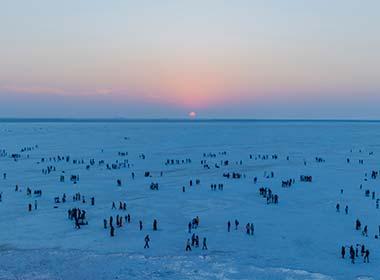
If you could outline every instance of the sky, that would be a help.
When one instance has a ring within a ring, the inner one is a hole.
[[[380,101],[380,0],[318,0],[313,1],[287,0],[134,0],[0,0],[0,117],[147,118],[187,118],[192,111],[199,118],[221,118],[372,119],[380,119],[378,105]]]

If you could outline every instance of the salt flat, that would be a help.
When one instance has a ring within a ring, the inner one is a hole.
[[[379,179],[371,179],[371,171],[379,171],[380,141],[380,123],[372,122],[209,122],[45,123],[0,123],[0,149],[6,152],[0,159],[0,175],[6,172],[6,179],[0,178],[0,191],[3,197],[0,206],[0,279],[378,279],[380,271],[379,239],[375,239],[380,223],[380,209],[376,209]],[[200,226],[193,230],[200,238],[207,237],[208,251],[195,248],[190,252],[185,252],[186,240],[192,236],[188,232],[188,223],[197,215],[200,219]],[[347,252],[345,260],[340,257],[341,246],[364,244],[370,251],[370,262],[366,264],[361,256],[351,265]],[[115,237],[110,237],[109,229],[103,229],[103,219],[118,215],[131,215],[131,222],[115,228]],[[85,210],[88,224],[76,230],[74,222],[67,217],[67,210],[76,207]],[[259,193],[259,187],[269,188],[279,196],[279,204],[269,204]],[[368,238],[355,229],[355,221],[358,217],[368,228]],[[111,209],[113,202],[126,201],[127,211]],[[227,231],[227,220],[240,222],[238,230]],[[255,232],[252,237],[244,232],[247,222],[255,224]],[[295,183],[289,188],[283,188],[281,182],[294,177]],[[33,190],[42,190],[42,197],[26,194],[27,187]],[[223,174],[234,172],[242,174],[240,179],[225,178]],[[72,200],[72,196],[78,192],[85,197],[86,203]],[[66,193],[68,202],[54,203],[54,199]],[[300,175],[311,175],[314,182],[300,182]],[[223,190],[211,191],[210,184],[224,184]],[[150,249],[144,249],[144,236],[150,235]],[[70,181],[70,175],[79,175],[80,180],[75,184]],[[375,193],[376,199],[364,196],[367,189]],[[117,169],[107,169],[106,164],[121,163]],[[41,172],[51,165],[56,169],[45,175]],[[152,231],[152,221],[158,219],[158,231]],[[165,164],[167,159],[180,160],[180,164]],[[149,189],[152,182],[159,184],[159,191]],[[70,156],[70,160],[57,161],[57,156]],[[12,153],[21,155],[17,161],[11,158]],[[335,212],[337,202],[341,205],[340,213]],[[90,205],[90,197],[95,197],[95,206]],[[138,220],[143,222],[143,231],[139,230]],[[324,162],[316,162],[315,157],[323,158]],[[59,182],[62,174],[66,177],[64,182]],[[33,207],[36,199],[38,204],[37,211]],[[32,211],[28,211],[29,202],[33,205]],[[343,213],[348,204],[349,214]],[[116,186],[119,178],[123,186]],[[181,163],[190,158],[192,163]],[[14,192],[17,184],[21,191]],[[268,159],[262,159],[261,155],[268,155]],[[227,160],[228,166],[219,164]],[[148,170],[151,176],[143,177]],[[96,164],[89,165],[92,158]],[[127,152],[125,157],[118,152]],[[195,183],[189,187],[190,179]],[[274,176],[264,176],[273,172]]]

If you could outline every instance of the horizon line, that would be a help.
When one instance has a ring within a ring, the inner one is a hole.
[[[89,117],[85,118],[71,117],[40,117],[36,118],[30,117],[0,117],[0,123],[14,123],[18,122],[20,123],[24,122],[33,123],[50,123],[54,122],[59,123],[100,123],[104,122],[117,123],[140,123],[159,122],[163,123],[168,122],[168,123],[183,122],[193,123],[216,122],[362,122],[360,123],[367,122],[375,123],[380,122],[380,119],[353,119],[333,118],[323,119],[313,118],[309,119],[305,118],[244,118],[126,118],[122,117],[96,118]]]

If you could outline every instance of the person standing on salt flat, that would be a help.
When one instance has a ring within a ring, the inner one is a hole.
[[[246,226],[246,231],[247,235],[250,235],[250,225],[248,222]]]
[[[149,245],[150,239],[149,235],[146,235],[145,240],[144,238],[145,242],[144,249],[150,248]]]
[[[369,263],[369,252],[368,248],[365,252],[364,261],[364,263]]]
[[[206,242],[206,238],[203,238],[203,243],[202,250],[208,250]]]
[[[188,251],[192,251],[190,243],[190,239],[187,239],[186,248],[185,250]]]
[[[252,235],[254,235],[254,226],[252,222],[250,225],[251,236]]]
[[[350,245],[350,256],[352,264],[356,263],[355,262],[355,252],[352,245],[351,247]]]
[[[239,222],[236,218],[235,220],[235,230],[237,230],[239,225]]]

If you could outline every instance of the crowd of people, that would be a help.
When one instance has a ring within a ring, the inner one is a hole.
[[[216,153],[203,153],[203,158],[200,162],[201,166],[211,169],[213,167],[217,169],[227,167],[220,174],[221,183],[210,183],[210,191],[223,191],[225,182],[229,179],[245,179],[247,186],[254,187],[259,196],[266,199],[266,204],[279,204],[279,195],[271,191],[275,186],[275,174],[273,170],[263,172],[262,178],[266,179],[261,181],[257,175],[252,179],[246,175],[245,171],[231,171],[231,165],[242,166],[244,160],[236,160],[218,159],[218,156],[227,157],[227,151]],[[103,219],[103,228],[111,238],[116,236],[116,230],[130,223],[140,231],[144,241],[143,249],[150,249],[152,244],[151,238],[158,229],[158,219],[153,219],[151,228],[145,229],[143,221],[138,219],[134,225],[130,213],[126,213],[127,209],[127,202],[122,200],[117,202],[112,201],[111,211],[117,212],[107,218]],[[126,159],[107,163],[105,160],[85,159],[80,159],[69,156],[56,155],[49,157],[42,157],[37,164],[49,164],[42,168],[42,174],[49,175],[57,170],[62,171],[58,181],[65,183],[66,170],[62,170],[58,163],[62,162],[73,165],[86,165],[86,171],[91,167],[104,167],[108,170],[116,170],[122,168],[132,169],[133,165]],[[67,218],[74,223],[73,228],[79,230],[84,226],[88,225],[88,216],[91,210],[80,209],[78,203],[84,205],[88,203],[85,196],[79,192],[74,192],[72,196],[72,202],[77,203],[74,208],[72,204],[66,206],[67,198],[66,193],[54,197],[54,207],[68,207]],[[187,236],[183,238],[186,240],[184,249],[187,253],[201,247],[203,251],[208,250],[208,239],[199,232],[201,226],[200,217],[197,215],[187,223]],[[342,245],[341,250],[341,259],[349,258],[352,264],[357,263],[361,256],[364,263],[369,263],[370,250],[362,244]],[[244,227],[239,227],[240,223],[237,218],[232,221],[227,220],[227,232],[240,230],[249,236],[255,236],[255,226],[253,222],[247,222]],[[43,191],[39,188],[34,190],[30,187],[25,187],[28,198],[34,198],[34,203],[29,199],[27,203],[28,213],[38,209],[38,201],[42,196]],[[157,179],[164,176],[163,170],[159,172],[145,171],[143,175],[131,170],[130,174],[133,181],[138,176],[149,179],[153,177]],[[197,162],[189,158],[183,159],[165,159],[163,168],[175,165],[189,165]],[[262,161],[277,160],[281,157],[277,154],[265,155],[260,155],[249,154],[249,159]],[[362,236],[367,238],[371,235],[367,224],[363,226],[359,217],[355,222],[355,230],[361,232]],[[364,189],[364,197],[375,201],[378,210],[380,200],[376,195],[376,190]],[[288,177],[284,180],[279,181],[282,188],[288,189],[296,184],[296,179]],[[349,214],[349,205],[339,202],[334,206],[337,213]],[[200,178],[187,178],[188,182],[177,182],[185,184],[190,188],[194,186],[202,186]],[[373,170],[364,176],[364,181],[378,179],[379,171]],[[300,182],[313,183],[313,175],[300,175]],[[70,181],[76,184],[80,182],[80,174],[69,175]],[[161,185],[157,182],[150,182],[150,190],[158,190]],[[31,152],[39,147],[35,146],[22,148],[21,153]],[[315,160],[318,164],[327,162],[324,158],[317,156]],[[121,179],[116,179],[116,185],[121,188],[125,187]],[[129,157],[129,152],[118,152],[118,157]],[[4,150],[0,150],[0,156],[5,157],[10,154]],[[95,196],[91,196],[89,205],[95,206]],[[12,153],[10,159],[20,159],[19,154]],[[146,160],[146,154],[139,154],[139,160]],[[14,187],[16,193],[22,192],[18,184]],[[4,199],[3,192],[0,192],[0,203]],[[376,239],[380,238],[380,225],[379,233],[374,235]],[[7,180],[7,173],[3,173],[3,180]],[[347,163],[351,163],[351,159],[347,157]],[[153,242],[160,242],[156,237]],[[186,192],[185,185],[181,191]],[[302,164],[308,165],[305,159]],[[365,164],[361,159],[359,164]],[[341,196],[345,191],[341,189]],[[161,228],[165,229],[165,222]],[[290,160],[288,155],[285,160]],[[152,230],[148,235],[147,230]]]

